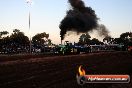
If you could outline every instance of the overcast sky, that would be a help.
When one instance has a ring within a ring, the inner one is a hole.
[[[12,32],[13,29],[19,29],[25,33],[28,37],[31,33],[31,36],[37,33],[45,32],[50,34],[50,38],[52,39],[53,43],[60,43],[60,34],[59,36],[60,31],[59,26],[58,28],[60,22],[66,14],[66,12],[70,7],[66,0],[33,0],[33,3],[30,9],[31,15],[31,28],[29,31],[28,26],[28,21],[29,5],[27,5],[26,0],[1,0],[0,3],[0,31],[6,30],[10,32]],[[86,6],[88,6],[92,7],[95,11],[97,15],[100,19],[99,23],[101,23],[105,25],[109,30],[113,38],[114,37],[119,37],[120,34],[124,32],[127,32],[132,31],[132,0],[82,0],[84,1]],[[74,36],[76,35],[74,33],[73,35],[66,38],[66,40],[77,41],[78,37]],[[92,35],[93,37],[97,37],[98,36]]]

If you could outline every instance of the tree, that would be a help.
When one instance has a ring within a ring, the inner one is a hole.
[[[132,33],[130,32],[125,32],[127,33],[123,33],[120,35],[120,39],[122,39],[122,42],[127,44],[127,43],[131,41],[132,37]]]
[[[46,34],[44,31],[43,33],[39,33],[32,37],[32,42],[34,47],[38,48],[42,48],[45,44],[46,45],[47,42],[49,37],[49,34]]]
[[[10,44],[7,46],[11,47],[9,48],[15,52],[18,52],[18,49],[22,51],[27,50],[28,47],[29,49],[29,39],[26,35],[25,37],[25,34],[18,29],[14,29],[13,32],[10,37]]]
[[[105,42],[109,44],[113,44],[114,42],[114,38],[113,38],[110,36],[106,36],[103,40],[103,42]]]
[[[92,45],[96,45],[94,44],[99,45],[104,43],[95,38],[93,38],[90,43]]]
[[[3,35],[7,35],[9,33],[6,31],[0,32],[0,38],[1,36],[0,42],[0,51],[4,52],[5,53],[10,53],[15,52],[16,53],[20,51],[24,51],[24,53],[27,49],[27,46],[29,46],[29,40],[27,36],[26,37],[22,31],[21,33],[19,29],[14,29],[12,34],[10,36],[2,37]]]
[[[119,38],[115,38],[114,40],[114,44],[119,44],[124,45],[123,50],[127,50],[128,46],[130,46],[132,43],[132,33],[130,32],[125,32],[127,33],[122,33]]]
[[[48,39],[47,43],[48,41],[48,45],[52,45],[51,39]]]
[[[91,36],[87,33],[86,34],[82,34],[79,39],[79,44],[82,45],[86,44],[90,44],[90,40]]]
[[[124,33],[123,32],[120,36],[120,38],[124,39],[129,37],[130,35],[130,33],[128,32]]]
[[[10,33],[6,31],[2,31],[1,33],[0,31],[0,37],[1,39],[3,35],[6,35]]]
[[[16,34],[20,33],[20,30],[19,29],[15,29],[14,28],[13,33]]]
[[[114,40],[114,44],[121,44],[122,42],[121,38],[115,38]]]
[[[12,41],[13,42],[16,44],[21,44],[19,45],[24,44],[29,44],[29,38],[26,36],[25,35],[22,31],[21,33],[19,29],[14,29],[12,34],[11,34],[10,38]]]
[[[8,36],[5,37],[5,35],[10,34],[6,31],[2,31],[1,33],[0,31],[0,52],[4,52],[5,54],[6,50],[5,52],[6,47],[6,43],[7,43]],[[3,36],[4,36],[4,37],[3,38]]]

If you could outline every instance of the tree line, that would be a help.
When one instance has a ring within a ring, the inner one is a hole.
[[[18,29],[14,29],[12,34],[10,36],[8,31],[4,31],[0,32],[0,53],[20,53],[24,52],[25,53],[29,52],[30,48],[30,42],[31,42],[32,50],[33,52],[33,49],[44,48],[44,46],[53,44],[51,43],[51,39],[49,39],[49,34],[44,33],[46,32],[40,33],[39,33],[33,36],[31,41],[30,40],[24,33],[25,32],[22,32]]]
[[[132,32],[125,32],[127,33],[122,33],[119,38],[114,38],[110,36],[106,36],[103,40],[103,42],[100,41],[96,38],[91,39],[91,37],[88,33],[84,34],[81,35],[79,39],[79,42],[77,42],[81,45],[86,45],[84,44],[91,45],[97,45],[110,44],[117,44],[124,45],[125,50],[128,46],[132,46]]]
[[[31,43],[31,48],[33,52],[36,49],[41,49],[42,53],[44,51],[46,46],[53,45],[53,44],[51,41],[53,40],[49,39],[49,34],[45,33],[46,32],[40,33],[39,33],[33,36],[31,40],[23,33],[25,32],[22,32],[18,29],[14,29],[12,33],[11,32],[10,36],[8,31],[4,31],[0,32],[0,53],[26,53],[30,52],[30,45]],[[128,46],[132,46],[132,32],[125,32],[127,33],[122,33],[119,38],[113,38],[110,36],[106,36],[103,40],[103,42],[100,41],[96,38],[91,39],[91,36],[87,33],[83,34],[80,36],[78,44],[81,45],[86,45],[84,44],[91,45],[95,45],[112,44],[120,44],[125,46],[126,49]]]

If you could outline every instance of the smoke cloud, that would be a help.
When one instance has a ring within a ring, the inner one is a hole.
[[[107,29],[105,25],[101,24],[100,23],[96,29],[99,35],[99,36],[103,37],[107,37],[111,35],[109,35],[109,30]]]
[[[60,33],[61,40],[63,40],[65,38],[65,34],[69,31],[73,31],[77,33],[77,34],[81,33],[85,33],[93,30],[94,28],[95,30],[98,26],[98,20],[97,15],[96,15],[94,10],[90,7],[86,7],[83,1],[81,0],[68,0],[69,4],[70,2],[71,8],[71,9],[67,11],[67,13],[63,20],[61,22],[59,26],[61,30]]]
[[[71,5],[71,9],[67,11],[66,15],[62,21],[61,21],[59,26],[61,30],[60,33],[61,40],[62,40],[66,37],[64,36],[68,36],[65,34],[70,31],[70,35],[73,31],[74,33],[76,32],[77,34],[91,32],[94,30],[96,30],[97,31],[99,36],[101,37],[105,37],[110,36],[109,34],[109,30],[107,29],[105,25],[101,24],[98,24],[98,21],[99,19],[95,13],[95,11],[90,7],[86,7],[83,1],[81,0],[68,0],[69,4]]]

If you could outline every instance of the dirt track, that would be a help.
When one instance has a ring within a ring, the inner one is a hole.
[[[0,62],[0,88],[132,88],[132,82],[128,84],[90,84],[83,86],[79,86],[76,81],[76,75],[78,70],[78,66],[83,65],[83,67],[86,71],[87,74],[130,74],[128,75],[132,76],[132,70],[131,72],[132,62],[132,55],[126,52],[112,52],[110,53],[104,53],[86,54],[78,55],[62,56],[46,57],[40,58],[22,59],[17,59],[9,61],[4,61]]]

